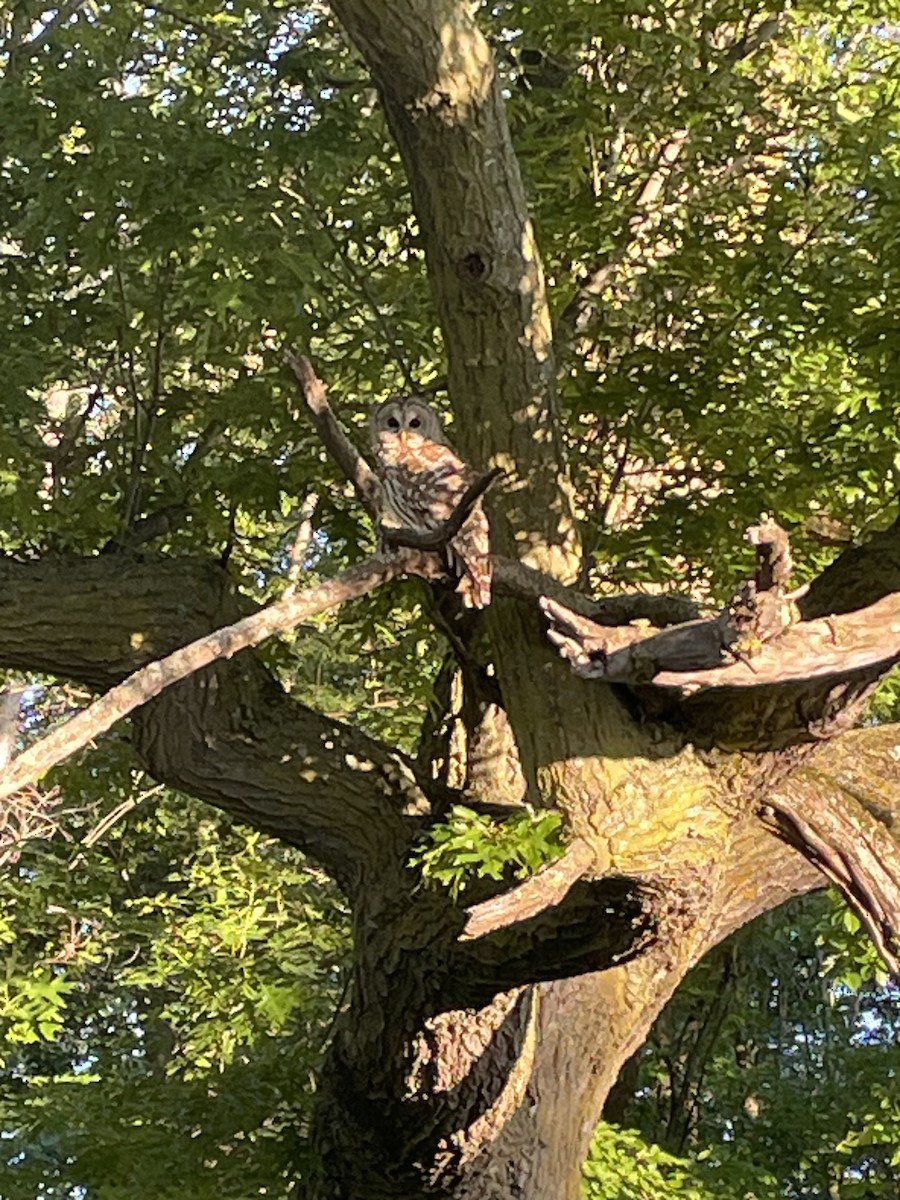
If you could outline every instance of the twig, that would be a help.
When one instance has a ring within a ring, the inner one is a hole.
[[[152,796],[160,794],[164,789],[165,785],[161,784],[150,788],[137,796],[130,796],[102,818],[81,840],[82,846],[92,847],[121,819],[141,803]]]
[[[283,600],[297,593],[296,584],[312,543],[314,535],[313,518],[320,496],[313,491],[306,497],[299,512],[297,528],[288,555],[288,568],[286,574],[288,585],[282,595]]]
[[[24,51],[28,56],[32,56],[58,29],[62,27],[85,6],[87,0],[75,0],[67,4],[60,5],[53,16],[37,31],[33,37],[23,39],[14,49],[18,54]]]
[[[26,688],[7,685],[0,694],[0,767],[4,767],[12,758],[18,733],[18,724],[22,698],[25,693]]]
[[[640,238],[652,228],[659,218],[659,210],[654,206],[688,139],[689,130],[682,129],[675,132],[660,151],[656,166],[644,182],[634,201],[634,212],[628,222],[628,240],[612,253],[605,263],[595,269],[584,282],[576,295],[563,311],[560,324],[572,326],[579,332],[586,324],[592,300],[603,291],[615,270],[628,258],[633,256]]]

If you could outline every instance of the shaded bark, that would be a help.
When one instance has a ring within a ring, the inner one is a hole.
[[[174,685],[133,715],[134,746],[155,775],[305,849],[336,874],[354,907],[355,967],[349,1010],[339,1018],[326,1072],[317,1135],[327,1168],[316,1195],[575,1196],[586,1141],[622,1061],[634,1051],[687,968],[726,933],[787,897],[820,885],[821,876],[764,830],[735,800],[770,777],[764,772],[731,773],[667,742],[650,758],[605,762],[616,792],[580,796],[590,852],[572,850],[577,867],[559,883],[552,870],[521,892],[481,901],[482,927],[461,938],[469,915],[443,893],[422,892],[405,864],[409,845],[430,813],[430,785],[403,756],[311,711],[285,695],[251,649]],[[0,614],[0,661],[106,686],[157,654],[241,613],[241,605],[220,569],[188,561],[121,562],[106,555],[96,559],[1,564],[6,604]],[[555,663],[561,705],[564,687],[591,689]],[[102,594],[107,621],[97,629],[97,597]],[[568,730],[568,737],[596,737],[596,730]]]

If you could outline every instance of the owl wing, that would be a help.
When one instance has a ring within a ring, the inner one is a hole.
[[[457,589],[466,607],[485,608],[491,600],[492,568],[490,558],[490,530],[487,516],[479,499],[467,517],[460,530],[450,543],[448,549],[451,568],[459,580]],[[458,457],[449,446],[429,442],[423,449],[431,466],[433,499],[432,512],[442,522],[450,518],[464,492],[477,476],[473,468]]]
[[[476,472],[444,444],[428,441],[414,449],[410,448],[400,463],[382,464],[379,470],[382,487],[381,524],[431,530],[437,528],[451,517],[463,493],[476,476]],[[449,566],[459,581],[457,589],[467,607],[485,607],[491,599],[491,570],[488,520],[479,501],[448,546]]]

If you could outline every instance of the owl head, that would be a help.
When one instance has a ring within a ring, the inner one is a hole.
[[[435,410],[422,400],[412,397],[385,400],[374,409],[372,420],[373,448],[381,455],[392,458],[399,451],[405,449],[416,449],[426,442],[449,445],[440,418]]]

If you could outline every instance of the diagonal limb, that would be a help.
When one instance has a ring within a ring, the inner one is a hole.
[[[291,368],[299,383],[314,423],[324,445],[353,485],[360,499],[370,512],[375,512],[379,483],[377,477],[365,459],[349,439],[337,420],[327,400],[325,384],[316,374],[309,359],[286,348],[283,359]]]

